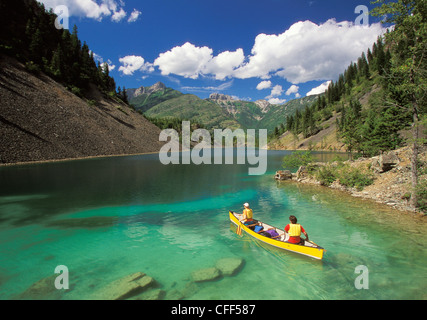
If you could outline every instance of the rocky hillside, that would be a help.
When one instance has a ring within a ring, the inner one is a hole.
[[[159,140],[160,130],[135,111],[117,99],[105,97],[94,86],[88,96],[88,100],[80,98],[70,92],[63,86],[41,73],[37,76],[27,71],[25,67],[14,59],[6,56],[0,56],[0,163],[6,164],[24,162],[55,160],[73,158],[158,152],[161,147]]]
[[[413,192],[411,184],[411,160],[412,153],[409,146],[371,158],[360,158],[355,161],[351,161],[326,163],[316,163],[311,165],[312,173],[309,173],[307,167],[301,167],[296,174],[292,174],[288,171],[279,171],[275,179],[282,180],[294,180],[301,183],[321,185],[347,192],[353,196],[365,199],[369,199],[392,207],[402,211],[416,211],[409,201]],[[420,167],[419,174],[419,183],[425,185],[427,182],[427,147],[422,147],[420,151],[419,158]],[[344,179],[348,180],[356,176],[356,171],[365,177],[373,180],[365,186],[359,188],[350,186]],[[324,169],[322,175],[317,174],[319,171],[315,168]]]
[[[278,138],[274,140],[269,144],[269,148],[273,150],[307,150],[330,151],[346,152],[346,147],[344,143],[337,138],[337,129],[336,120],[338,116],[334,115],[332,118],[322,123],[322,129],[316,134],[305,139],[302,134],[296,135],[288,131]]]

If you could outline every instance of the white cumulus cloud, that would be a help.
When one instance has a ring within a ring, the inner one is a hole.
[[[283,90],[284,91],[282,86],[278,85],[277,85],[272,89],[271,94],[272,97],[281,96],[283,94]]]
[[[269,103],[274,104],[282,104],[286,102],[286,99],[282,99],[278,98],[283,94],[284,91],[282,86],[278,85],[277,85],[273,87],[270,95],[266,97],[266,99]]]
[[[136,9],[134,9],[130,16],[128,20],[129,23],[137,21],[142,12]]]
[[[231,77],[235,69],[240,67],[243,63],[245,58],[243,49],[238,49],[232,52],[228,51],[223,52],[214,57],[213,54],[213,49],[205,46],[203,47],[198,47],[188,42],[181,46],[177,46],[166,52],[160,54],[158,58],[154,61],[154,65],[158,67],[163,75],[175,74],[187,78],[197,79],[200,75],[213,75],[218,80],[225,80],[226,78]]]
[[[275,98],[271,98],[269,99],[268,100],[268,101],[270,104],[279,105],[286,103],[288,101],[285,99]]]
[[[38,0],[38,2],[43,3],[47,9],[54,9],[58,6],[63,5],[67,6],[70,15],[74,16],[83,17],[94,19],[98,21],[102,21],[106,17],[111,17],[111,20],[115,22],[119,22],[127,16],[127,12],[124,10],[125,5],[124,1],[120,0],[50,0]],[[137,21],[130,18],[136,18],[134,12],[138,10],[134,9],[128,21],[130,22]]]
[[[113,20],[111,21],[118,22],[122,20],[122,19],[126,17],[127,13],[125,12],[123,8],[120,8],[120,10],[114,13],[111,19]]]
[[[205,68],[207,64],[212,58],[213,50],[207,47],[198,47],[188,42],[183,45],[175,47],[169,51],[160,54],[158,58],[154,61],[154,65],[160,68],[162,75],[166,75],[173,74],[182,76],[188,78],[197,79]]]
[[[245,79],[254,77],[267,78],[272,75],[280,76],[294,84],[302,83],[315,80],[323,80],[336,78],[351,62],[355,60],[374,43],[379,35],[385,32],[380,23],[367,26],[356,25],[351,22],[337,22],[333,19],[319,25],[309,21],[301,21],[294,24],[284,33],[277,35],[271,35],[261,34],[257,36],[247,63],[233,73],[238,78]]]
[[[258,84],[256,88],[258,90],[262,90],[271,88],[272,84],[272,83],[273,82],[265,80],[267,81],[263,81]]]
[[[298,94],[299,88],[298,86],[294,85],[293,85],[286,91],[286,95],[288,96],[292,94]]]
[[[154,68],[152,64],[145,61],[143,57],[139,56],[131,55],[133,56],[127,56],[119,59],[119,60],[122,65],[121,67],[120,65],[119,71],[123,73],[125,75],[133,75],[136,71],[149,72],[153,72]]]
[[[321,94],[325,92],[328,88],[330,84],[333,81],[328,81],[321,84],[321,85],[317,87],[312,89],[312,90],[307,93],[307,96],[309,96]]]
[[[227,77],[231,77],[235,69],[239,67],[243,64],[245,58],[244,54],[243,49],[238,49],[233,52],[227,51],[220,53],[218,56],[214,57],[208,62],[203,70],[203,74],[210,74],[214,75],[217,80],[223,80],[227,78]]]
[[[98,61],[103,69],[108,65],[109,71],[113,71],[116,67],[110,59],[107,60],[107,62],[104,62],[104,60],[102,56],[98,54],[94,53],[96,52],[91,51],[92,54],[93,52],[93,56],[96,62],[97,61]]]

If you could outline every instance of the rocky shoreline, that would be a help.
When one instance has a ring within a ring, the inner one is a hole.
[[[411,180],[411,150],[408,146],[394,151],[389,152],[373,158],[362,158],[352,161],[350,160],[343,162],[353,168],[363,168],[363,170],[367,170],[374,180],[373,184],[365,187],[361,190],[344,186],[337,180],[326,187],[346,192],[355,197],[373,200],[378,203],[384,204],[397,210],[406,212],[424,214],[410,204],[410,199],[412,191]],[[275,177],[276,181],[293,181],[300,183],[324,186],[316,177],[308,172],[307,167],[302,166],[295,174],[285,170],[277,171]],[[427,164],[427,151],[425,147],[420,152],[419,157],[419,161]],[[419,182],[427,180],[427,174],[423,174],[426,170],[420,173]],[[318,167],[326,166],[328,164],[322,163],[315,163],[311,166]],[[338,162],[333,162],[328,165],[337,166]]]

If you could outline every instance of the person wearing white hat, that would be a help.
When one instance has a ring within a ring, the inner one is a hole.
[[[243,219],[240,221],[242,222],[246,225],[248,225],[252,224],[254,220],[253,219],[253,211],[250,207],[249,203],[246,203],[242,206],[244,206],[243,215],[242,213]]]

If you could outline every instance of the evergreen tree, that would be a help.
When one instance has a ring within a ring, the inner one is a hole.
[[[56,79],[60,79],[61,77],[61,47],[59,44],[57,48],[54,52],[51,60],[50,67],[50,74],[56,78]]]
[[[126,102],[124,103],[129,104],[127,91],[126,88],[127,87],[123,87],[122,95],[123,99],[122,97],[123,102]]]
[[[351,154],[355,150],[360,150],[360,145],[362,138],[360,130],[361,118],[361,111],[362,107],[359,101],[351,101],[350,106],[347,111],[343,115],[340,126],[341,130],[341,136],[343,140],[347,147],[347,149]]]
[[[286,130],[290,132],[292,132],[294,129],[294,118],[291,114],[291,116],[287,116],[286,125]]]
[[[374,59],[370,48],[369,47],[367,54],[368,64],[371,64],[373,60]]]
[[[43,41],[40,29],[37,29],[32,36],[31,41],[29,48],[30,56],[30,60],[34,62],[35,63],[40,65],[42,61],[42,55]]]
[[[420,115],[427,114],[427,98],[425,93],[427,92],[427,61],[426,57],[427,51],[426,45],[427,33],[427,2],[424,0],[398,0],[393,2],[384,0],[378,0],[373,3],[381,5],[373,10],[373,15],[382,17],[387,15],[386,23],[391,23],[395,25],[394,30],[385,35],[385,39],[392,52],[391,57],[389,74],[383,75],[387,78],[389,93],[390,91],[388,104],[397,107],[405,112],[410,112],[412,120],[412,152],[411,167],[413,194],[411,201],[415,207],[417,203],[416,189],[418,184],[418,170],[419,134],[419,127]]]

